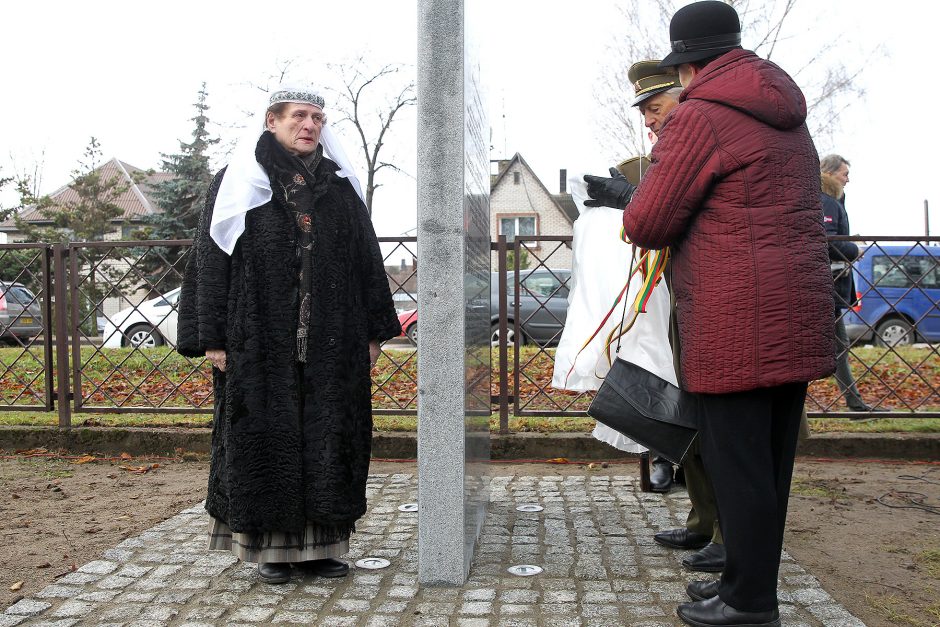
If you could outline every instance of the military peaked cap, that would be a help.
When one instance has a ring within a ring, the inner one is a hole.
[[[635,106],[652,96],[675,87],[681,87],[677,73],[671,68],[666,70],[659,68],[659,60],[648,60],[634,63],[628,71],[628,78],[633,85],[635,92],[635,98],[630,106]]]

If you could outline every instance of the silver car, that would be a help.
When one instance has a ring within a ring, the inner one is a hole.
[[[43,321],[39,299],[23,284],[12,282],[0,281],[0,341],[11,344],[24,343],[31,338],[41,334],[43,330]]]
[[[521,270],[520,275],[520,294],[514,292],[514,276],[512,271],[508,272],[507,281],[508,328],[507,341],[511,345],[514,341],[514,318],[517,301],[520,309],[521,344],[533,343],[543,346],[558,344],[567,316],[569,282],[571,273],[570,269],[552,269],[541,267],[534,270]],[[499,340],[499,298],[498,289],[499,273],[491,273],[491,344],[497,345]]]

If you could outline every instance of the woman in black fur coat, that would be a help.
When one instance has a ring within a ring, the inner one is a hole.
[[[322,97],[310,90],[285,87],[273,93],[265,117],[264,132],[240,143],[229,166],[216,176],[210,189],[183,282],[178,329],[178,352],[191,357],[206,356],[213,364],[215,402],[210,473],[206,508],[211,516],[210,549],[231,550],[242,560],[259,563],[259,576],[268,583],[287,582],[292,562],[323,576],[345,576],[349,566],[336,558],[347,552],[350,533],[366,509],[365,489],[370,457],[372,427],[370,369],[379,355],[379,343],[400,333],[379,246],[356,180],[325,122]]]

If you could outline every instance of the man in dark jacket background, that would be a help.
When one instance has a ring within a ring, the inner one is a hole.
[[[672,269],[681,344],[681,382],[695,397],[703,458],[715,491],[726,550],[725,568],[719,582],[692,582],[687,590],[694,602],[679,605],[677,615],[690,625],[780,625],[776,588],[796,443],[808,382],[832,374],[835,366],[832,281],[820,206],[818,156],[806,126],[806,100],[795,82],[779,67],[740,47],[740,22],[733,7],[716,0],[686,5],[675,14],[670,25],[671,52],[661,65],[676,66],[685,89],[652,151],[651,165],[633,194],[618,179],[589,179],[588,193],[594,198],[624,206],[624,231],[635,244],[652,249],[672,247]]]
[[[831,241],[829,245],[829,255],[832,266],[835,294],[835,334],[838,341],[835,378],[848,407],[854,412],[871,412],[873,408],[864,402],[857,387],[848,359],[850,346],[843,318],[844,311],[853,306],[857,301],[852,263],[859,257],[858,245],[849,241]],[[840,155],[830,154],[820,160],[821,187],[820,198],[822,204],[824,225],[827,235],[845,236],[850,234],[849,220],[844,204],[844,187],[849,181],[849,162]],[[864,419],[868,416],[861,416],[857,419]]]
[[[692,570],[704,572],[720,572],[724,565],[724,550],[713,489],[704,467],[698,444],[696,441],[683,462],[684,471],[691,507],[684,527],[660,531],[654,535],[654,540],[661,545],[676,549],[695,549],[695,553],[683,558],[683,565]],[[637,107],[644,118],[644,125],[658,137],[666,118],[678,104],[682,88],[678,86],[678,77],[674,70],[667,71],[659,68],[660,59],[635,62],[628,71],[628,77],[635,89],[635,98],[631,105]],[[669,492],[673,479],[672,463],[657,455],[652,461],[651,486],[653,492]],[[675,344],[679,338],[671,338]]]

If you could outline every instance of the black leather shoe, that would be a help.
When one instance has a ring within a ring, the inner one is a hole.
[[[303,562],[299,565],[304,571],[321,577],[332,578],[345,577],[349,571],[349,565],[344,561],[332,558],[326,558],[324,559]]]
[[[690,531],[686,528],[681,528],[660,532],[655,534],[654,539],[657,543],[671,548],[684,549],[699,549],[705,546],[709,543],[711,536]]]
[[[281,584],[289,581],[291,574],[291,566],[287,563],[261,563],[258,567],[258,573],[260,578],[264,583],[273,584]]]
[[[652,469],[650,477],[650,489],[652,492],[665,493],[671,489],[673,482],[673,468],[670,462],[661,458],[655,458],[652,462]]]
[[[685,486],[686,485],[684,469],[683,466],[680,465],[676,467],[674,476],[674,480],[676,484]]]
[[[725,564],[726,554],[724,545],[709,542],[704,548],[682,559],[682,565],[691,570],[701,572],[721,572],[724,568]]]
[[[702,601],[713,597],[718,596],[719,580],[713,581],[693,581],[689,583],[686,590],[689,597],[695,601]]]
[[[867,413],[872,411],[873,407],[864,402],[859,400],[860,401],[853,401],[847,402],[847,405],[850,410],[854,412],[863,412]]]
[[[706,600],[680,604],[677,608],[677,614],[682,621],[695,627],[735,626],[740,627],[779,627],[781,623],[778,609],[759,612],[746,612],[737,610],[723,602],[720,597],[716,596]]]

